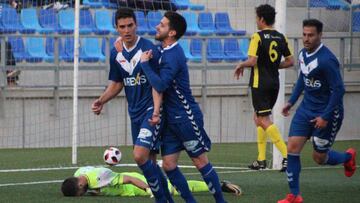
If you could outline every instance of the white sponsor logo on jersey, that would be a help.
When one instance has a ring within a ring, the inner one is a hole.
[[[140,73],[138,73],[136,77],[127,77],[123,79],[124,85],[125,86],[135,86],[139,85],[144,84],[148,81],[147,80],[145,76],[146,75],[140,75]]]
[[[320,80],[314,80],[312,77],[311,79],[307,78],[304,77],[304,82],[307,87],[318,88],[322,87],[320,86],[322,85]]]

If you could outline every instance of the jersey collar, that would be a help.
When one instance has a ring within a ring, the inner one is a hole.
[[[309,54],[308,55],[307,51],[305,51],[306,55],[306,57],[310,57],[317,53],[323,46],[322,42],[317,49],[313,52]]]
[[[170,50],[171,49],[178,44],[178,41],[176,41],[176,42],[172,44],[167,46],[168,47],[163,48],[164,52],[166,50]]]
[[[130,52],[135,49],[140,40],[141,37],[139,36],[137,36],[137,38],[136,42],[132,48],[131,46],[128,50],[126,47],[124,42],[123,41],[123,46],[126,51],[129,52]]]

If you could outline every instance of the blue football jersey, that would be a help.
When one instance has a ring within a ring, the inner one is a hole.
[[[343,110],[343,95],[345,91],[339,68],[339,62],[332,52],[325,46],[322,43],[314,52],[309,54],[305,49],[301,50],[299,56],[300,74],[294,90],[289,102],[294,104],[304,89],[304,98],[299,108],[303,108],[314,112],[318,112],[322,118],[327,120],[331,117],[331,113],[336,109]]]
[[[163,107],[169,123],[176,123],[181,122],[187,119],[202,118],[202,114],[198,104],[195,100],[190,89],[189,70],[184,52],[180,45],[177,42],[165,48],[161,52],[159,71],[159,75],[154,73],[149,66],[148,63],[142,63],[142,67],[150,81],[151,85],[159,92],[164,92],[164,103]]]
[[[109,80],[117,82],[122,82],[124,86],[126,98],[127,98],[129,115],[132,120],[140,119],[143,114],[149,109],[153,108],[152,88],[141,68],[140,61],[141,54],[146,51],[152,49],[153,57],[150,61],[151,67],[155,69],[154,71],[157,71],[158,63],[160,54],[158,50],[154,44],[150,41],[139,36],[136,43],[132,48],[128,49],[124,48],[122,52],[118,53],[115,48],[112,49],[110,57],[110,65]]]

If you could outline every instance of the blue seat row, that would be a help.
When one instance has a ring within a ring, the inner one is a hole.
[[[206,57],[207,61],[212,62],[222,62],[223,60],[226,62],[234,62],[247,59],[247,53],[249,45],[249,39],[240,39],[240,40],[233,38],[225,38],[223,44],[221,39],[210,39],[207,41],[206,52]],[[202,62],[202,45],[203,41],[200,39],[183,39],[179,41],[179,43],[183,49],[186,57],[189,61],[197,63]]]
[[[358,12],[354,12],[353,15],[353,22],[352,20],[353,26],[353,31],[356,32],[360,32],[360,11],[356,11]]]
[[[13,33],[17,32],[24,33],[35,33],[35,32],[43,34],[53,33],[66,34],[72,34],[74,30],[74,10],[72,9],[62,10],[58,13],[53,9],[40,10],[38,14],[36,9],[30,8],[22,9],[19,17],[14,8],[3,8],[2,14],[0,18],[0,33]],[[215,13],[215,22],[211,12],[203,12],[199,13],[199,17],[196,12],[184,12],[183,15],[185,16],[188,26],[186,35],[192,36],[197,34],[205,36],[211,35],[215,33],[217,35],[246,35],[246,30],[234,30],[231,26],[229,17],[227,13]],[[80,34],[89,34],[93,33],[99,35],[117,34],[115,27],[115,13],[108,10],[95,10],[94,15],[94,19],[89,9],[80,9],[80,15],[79,30]],[[156,27],[159,23],[162,17],[162,13],[159,11],[151,11],[145,16],[144,12],[140,11],[136,11],[135,13],[138,23],[138,34],[144,35],[142,34],[156,35]]]
[[[347,10],[349,9],[350,5],[342,0],[310,0],[309,2],[309,6],[312,7],[325,8],[329,9],[334,10],[342,9]]]
[[[204,5],[191,3],[190,0],[171,0],[171,2],[175,5],[177,9],[182,10],[184,10],[188,9],[201,11],[205,9],[205,6]]]
[[[13,52],[15,60],[18,62],[24,61],[29,62],[54,62],[54,49],[55,43],[54,38],[40,38],[32,37],[26,38],[25,43],[21,37],[9,37],[9,41],[12,47]],[[106,48],[106,41],[107,40],[103,39],[101,45],[99,42],[99,38],[81,38],[80,43],[80,50],[79,57],[81,61],[88,62],[97,62],[99,61],[104,62],[106,53],[105,46]],[[74,58],[74,38],[66,38],[64,39],[58,39],[59,61],[73,62]],[[111,38],[109,43],[110,43],[109,49],[111,49],[116,38]]]

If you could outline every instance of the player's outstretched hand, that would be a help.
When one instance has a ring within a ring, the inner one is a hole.
[[[154,114],[153,113],[152,118],[151,117],[148,121],[151,126],[153,126],[159,124],[161,120],[160,117],[160,115],[158,114]]]
[[[282,109],[282,115],[286,117],[290,115],[290,112],[289,112],[292,106],[290,103],[287,103]]]
[[[100,114],[103,107],[103,103],[98,99],[96,99],[92,104],[91,108],[93,112],[97,115],[98,115]]]
[[[327,125],[328,121],[325,120],[321,117],[320,116],[316,117],[317,118],[311,120],[310,122],[314,123],[314,127],[320,129],[325,128]]]
[[[122,52],[123,48],[123,42],[121,37],[118,37],[114,43],[114,47],[116,48],[117,52]]]
[[[236,67],[235,69],[234,76],[237,80],[241,77],[239,76],[243,76],[244,69],[245,68],[241,67],[241,63],[239,63]]]
[[[151,48],[150,50],[143,52],[141,56],[141,62],[144,62],[149,61],[153,56]]]

